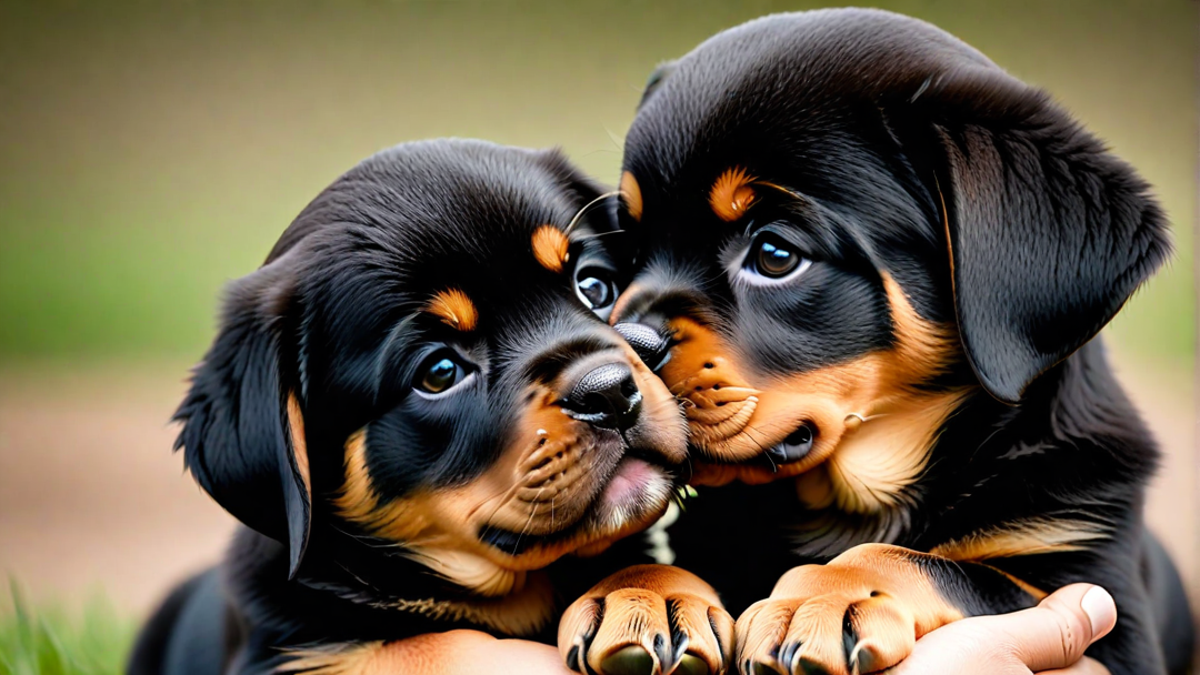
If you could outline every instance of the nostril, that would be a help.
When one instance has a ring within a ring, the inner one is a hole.
[[[670,339],[661,335],[660,331],[646,324],[629,322],[616,324],[614,328],[633,349],[642,361],[652,370],[658,366],[668,352],[670,345]]]
[[[600,393],[590,393],[583,397],[581,411],[587,413],[599,413],[608,412],[610,407],[608,399]]]
[[[621,393],[626,399],[630,399],[638,393],[638,388],[636,383],[631,376],[622,382],[620,387]]]
[[[640,409],[641,397],[629,366],[623,363],[610,363],[598,367],[584,374],[573,387],[563,403],[563,407],[575,418],[601,427],[627,429],[634,424]]]

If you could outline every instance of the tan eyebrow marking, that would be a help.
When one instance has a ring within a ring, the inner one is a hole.
[[[471,331],[476,327],[478,320],[478,311],[467,295],[460,290],[452,288],[440,292],[432,299],[426,307],[426,311],[440,318],[443,322],[460,331]]]
[[[741,218],[756,199],[755,191],[751,185],[756,179],[740,167],[735,166],[728,169],[717,178],[710,191],[709,202],[714,213],[721,219],[727,222],[734,222]]]
[[[554,225],[543,225],[536,230],[532,237],[532,248],[534,256],[538,263],[548,270],[557,273],[561,272],[569,258],[569,242],[565,234]]]
[[[643,208],[642,197],[638,183],[636,179],[631,172],[625,171],[622,175],[619,186],[619,190],[630,216],[636,221],[640,222]]]

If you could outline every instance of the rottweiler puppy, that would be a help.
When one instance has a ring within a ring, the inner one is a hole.
[[[551,637],[559,604],[615,568],[593,573],[598,563],[562,558],[569,553],[592,555],[655,521],[669,504],[686,450],[686,426],[674,397],[604,320],[616,299],[616,271],[597,238],[614,224],[600,192],[556,151],[536,152],[471,141],[442,140],[401,145],[367,159],[327,187],[287,228],[261,268],[230,285],[218,334],[175,417],[183,424],[176,446],[199,485],[244,524],[223,563],[176,590],[145,628],[131,662],[130,673],[368,672],[372,665],[408,673],[411,665],[389,659],[388,640],[452,628],[473,628],[501,636]]]
[[[1144,489],[1159,457],[1155,442],[1114,378],[1096,334],[1170,253],[1167,224],[1146,183],[1044,93],[1017,80],[971,47],[927,23],[882,11],[846,9],[768,16],[719,34],[653,75],[625,143],[621,223],[636,257],[636,273],[609,318],[685,405],[700,494],[670,531],[677,562],[716,586],[738,619],[734,665],[744,673],[864,673],[880,671],[904,659],[919,636],[962,617],[1016,610],[1073,581],[1097,582],[1112,592],[1121,612],[1116,630],[1088,651],[1115,674],[1182,673],[1191,651],[1192,625],[1179,576],[1141,522]],[[627,647],[591,637],[597,629],[567,616],[587,650],[608,653]],[[622,582],[598,585],[572,612],[603,600],[610,617]]]

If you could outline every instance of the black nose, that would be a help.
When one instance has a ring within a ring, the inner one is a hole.
[[[626,341],[646,365],[653,370],[658,368],[669,351],[670,345],[669,338],[662,336],[658,330],[645,323],[618,323],[614,328]]]
[[[629,367],[621,363],[608,363],[585,373],[572,388],[565,401],[563,407],[575,418],[600,427],[625,431],[635,424],[640,413],[642,398]]]

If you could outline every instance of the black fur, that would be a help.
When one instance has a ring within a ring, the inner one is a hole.
[[[505,634],[485,621],[447,620],[402,605],[410,601],[471,601],[477,592],[431,569],[402,542],[346,518],[333,505],[347,478],[346,440],[363,428],[370,485],[382,503],[416,494],[441,494],[470,485],[507,453],[537,386],[553,388],[584,365],[629,364],[621,338],[582,302],[575,286],[585,269],[602,276],[613,267],[594,236],[616,226],[606,205],[580,213],[600,192],[555,151],[536,152],[469,141],[432,141],[398,146],[363,161],[318,196],[286,230],[261,269],[230,285],[218,336],[194,375],[192,386],[176,417],[184,424],[177,445],[199,484],[244,524],[220,569],[179,587],[146,627],[129,667],[131,674],[267,673],[290,658],[284,650],[399,638],[458,626]],[[515,556],[591,530],[603,490],[627,451],[665,470],[683,457],[683,431],[672,456],[644,431],[657,421],[630,404],[617,431],[587,421],[605,416],[581,409],[567,389],[547,406],[578,421],[579,454],[612,460],[582,481],[592,493],[577,505],[561,500],[547,532],[503,532],[486,527],[465,534],[496,556]],[[643,560],[639,544],[626,542],[594,561],[564,559],[551,565],[549,575],[571,570],[557,586],[568,600],[599,578],[611,560]],[[431,354],[446,353],[465,364],[456,389],[437,401],[415,391]],[[564,270],[558,273],[535,260],[530,235],[547,224],[562,230],[577,217]],[[425,310],[434,295],[450,287],[464,292],[478,310],[477,326],[458,331]],[[526,636],[547,638],[557,625],[549,616],[542,626],[529,626]],[[650,507],[630,503],[630,514]]]
[[[802,508],[792,482],[704,489],[670,533],[678,562],[718,587],[733,614],[766,596],[781,573],[798,563],[824,560],[860,542],[888,542],[923,551],[966,535],[1033,517],[1091,522],[1105,534],[1077,551],[989,560],[987,564],[1044,589],[1082,580],[1104,585],[1116,598],[1122,616],[1114,632],[1088,650],[1114,673],[1183,673],[1191,651],[1192,625],[1178,576],[1142,524],[1143,492],[1159,457],[1155,443],[1114,379],[1095,335],[1170,253],[1165,221],[1145,182],[1044,94],[1011,77],[976,50],[926,23],[876,10],[827,10],[766,17],[721,33],[653,77],[626,141],[624,165],[640,186],[641,219],[620,215],[637,263],[631,300],[617,319],[659,327],[675,316],[687,315],[717,331],[763,381],[838,363],[890,345],[895,338],[881,276],[894,278],[922,319],[956,329],[962,350],[945,374],[919,385],[933,391],[965,386],[971,392],[945,422],[924,470],[891,509],[868,515]],[[767,289],[736,283],[737,257],[766,229],[813,261],[798,280]],[[731,166],[783,189],[759,189],[757,201],[736,224],[718,219],[706,199],[714,179]],[[1003,610],[1032,602],[1022,590],[1002,582],[950,594],[967,614]],[[942,589],[979,578],[958,570]],[[729,533],[728,546],[712,547],[713,531]]]

